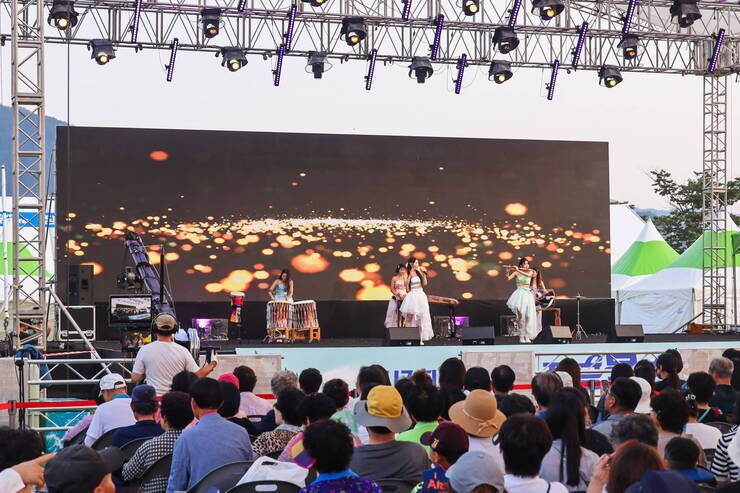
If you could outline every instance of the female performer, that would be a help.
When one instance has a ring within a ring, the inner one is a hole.
[[[531,287],[534,272],[530,267],[527,258],[521,258],[517,267],[511,266],[504,267],[511,272],[507,272],[507,281],[516,277],[516,284],[517,288],[507,301],[507,307],[517,316],[517,326],[519,330],[519,338],[521,343],[529,343],[538,335],[537,316],[535,305],[535,299]]]
[[[398,264],[395,270],[395,274],[391,281],[391,286],[392,296],[389,302],[385,322],[385,327],[397,327],[402,326],[402,318],[399,309],[403,300],[407,293],[407,267],[403,264]]]
[[[271,300],[278,301],[287,301],[292,302],[293,300],[294,285],[290,275],[290,269],[283,269],[277,279],[276,279],[268,290]]]
[[[401,305],[400,310],[406,319],[406,326],[410,327],[415,325],[419,327],[420,335],[420,344],[424,346],[424,341],[432,339],[433,335],[432,322],[428,299],[422,288],[428,284],[426,270],[420,266],[418,259],[412,257],[408,262],[406,267],[408,276],[407,285],[408,291]]]

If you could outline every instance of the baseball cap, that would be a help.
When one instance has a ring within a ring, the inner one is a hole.
[[[400,433],[407,430],[411,427],[412,422],[403,404],[402,398],[399,392],[393,386],[379,385],[371,389],[367,396],[367,400],[362,400],[357,403],[354,409],[354,414],[356,422],[366,427],[384,427],[389,429],[395,433]]]
[[[645,474],[638,483],[631,485],[626,491],[626,493],[699,493],[700,491],[696,483],[685,476],[675,471],[669,470],[661,470],[659,471],[650,471]]]
[[[460,452],[467,451],[469,447],[469,440],[467,432],[460,426],[451,422],[444,422],[439,424],[435,430],[431,432],[427,432],[421,435],[420,440],[421,444],[428,446],[434,451],[445,457],[460,454]]]
[[[83,445],[75,445],[61,449],[47,464],[44,470],[44,479],[49,493],[92,493],[106,475],[118,470],[123,466],[124,459],[121,451],[115,447],[109,447],[99,451]]]
[[[168,313],[160,313],[155,319],[155,325],[158,330],[166,332],[172,331],[176,328],[177,322],[174,316]]]
[[[472,493],[474,489],[483,484],[487,484],[492,486],[498,491],[504,491],[504,474],[500,465],[489,455],[481,451],[477,450],[464,453],[446,472],[446,476],[450,482],[453,490],[457,493]]]
[[[237,377],[233,374],[231,373],[225,373],[221,375],[220,375],[217,380],[220,381],[224,381],[232,384],[238,388],[239,388],[239,381]]]
[[[150,385],[145,384],[139,385],[134,388],[131,397],[132,402],[151,402],[156,401],[156,391],[154,387]]]
[[[120,374],[116,373],[111,373],[103,376],[99,383],[101,394],[103,390],[114,390],[122,388],[126,388],[127,385],[124,378]]]

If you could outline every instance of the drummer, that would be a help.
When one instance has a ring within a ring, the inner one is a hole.
[[[272,301],[284,301],[293,302],[294,284],[291,278],[289,269],[283,269],[277,279],[272,284],[268,292]]]

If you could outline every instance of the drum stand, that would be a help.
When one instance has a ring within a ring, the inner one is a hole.
[[[576,298],[577,302],[577,317],[576,330],[573,336],[575,340],[580,340],[587,339],[588,335],[583,328],[580,322],[580,304],[581,296],[578,294]]]

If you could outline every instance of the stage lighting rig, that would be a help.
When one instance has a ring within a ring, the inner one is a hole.
[[[675,0],[670,9],[671,18],[676,17],[679,26],[683,28],[691,26],[694,22],[702,17],[697,5],[698,0]]]
[[[437,18],[435,25],[435,32],[433,44],[431,46],[431,59],[436,60],[438,55],[444,23],[445,18],[443,14],[440,14]]]
[[[103,39],[92,39],[88,45],[88,50],[92,50],[91,59],[95,60],[98,65],[105,65],[112,59],[116,58],[115,51],[111,40]]]
[[[248,63],[245,50],[239,47],[223,47],[215,56],[221,55],[223,59],[221,65],[227,67],[229,71],[236,72]]]
[[[116,284],[119,289],[130,290],[141,290],[143,286],[143,280],[139,274],[131,267],[125,267],[124,272],[120,273],[116,277]]]
[[[367,75],[365,76],[366,86],[366,90],[371,90],[375,69],[377,58],[377,49],[373,49],[370,54],[368,58],[369,62]]]
[[[170,56],[169,63],[165,66],[167,73],[166,78],[167,82],[171,82],[173,78],[175,64],[177,52],[179,47],[179,38],[174,38],[170,46]]]
[[[480,11],[480,0],[462,0],[461,6],[463,13],[467,16],[472,16],[476,14]]]
[[[463,54],[459,59],[457,64],[458,72],[457,77],[454,82],[455,82],[455,94],[460,94],[462,87],[463,78],[465,69],[467,65],[467,55]]]
[[[425,83],[425,80],[433,75],[434,71],[428,57],[414,56],[410,65],[409,66],[409,78],[415,78],[419,84]]]
[[[638,54],[639,37],[634,34],[625,34],[617,47],[623,48],[623,59],[630,60],[636,58]]]
[[[511,70],[511,62],[503,60],[493,60],[489,68],[489,74],[488,79],[495,82],[497,84],[501,84],[513,77],[513,74]]]
[[[538,12],[539,17],[543,20],[550,20],[563,12],[565,6],[562,0],[534,0],[532,4],[532,13]]]
[[[495,29],[493,40],[494,49],[498,45],[498,51],[503,54],[507,54],[517,48],[519,44],[519,40],[515,32],[513,27],[500,27]]]
[[[718,62],[719,56],[725,36],[725,29],[720,28],[717,34],[712,36],[716,39],[715,40],[714,47],[709,62],[708,72],[713,73],[716,69]]]
[[[306,66],[306,72],[313,73],[314,79],[321,79],[323,73],[328,71],[332,68],[332,64],[327,61],[327,53],[325,52],[309,51],[308,56],[308,63]]]
[[[309,3],[312,7],[319,7],[326,3],[327,0],[300,0],[305,3]]]
[[[405,20],[409,20],[411,12],[412,4],[412,0],[401,0],[403,5],[402,14],[402,19]]]
[[[279,87],[282,72],[282,68],[286,49],[285,45],[281,44],[277,52],[277,58],[276,67],[273,72],[274,76],[274,85]]]
[[[365,24],[364,19],[359,17],[345,17],[342,21],[342,27],[339,35],[344,39],[348,46],[354,46],[358,44],[367,37],[367,30]]]
[[[616,86],[622,82],[623,78],[619,70],[616,66],[607,65],[603,65],[599,70],[598,75],[601,83],[607,88],[612,88]]]
[[[203,34],[206,38],[210,39],[213,38],[219,34],[221,18],[221,9],[215,8],[205,8],[201,10],[201,19]]]
[[[74,2],[67,0],[54,0],[51,8],[49,14],[47,21],[49,25],[53,25],[60,30],[65,30],[76,25],[78,21],[78,14],[74,9]]]
[[[584,21],[579,29],[579,37],[576,46],[572,51],[573,58],[571,64],[572,68],[575,70],[579,64],[581,55],[585,44],[585,41],[589,31],[589,23]]]
[[[547,97],[548,100],[553,100],[557,77],[559,69],[560,64],[559,60],[555,60],[552,65],[552,69],[551,74],[550,81],[547,85],[546,83]]]

